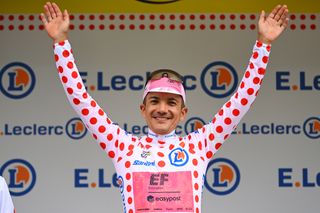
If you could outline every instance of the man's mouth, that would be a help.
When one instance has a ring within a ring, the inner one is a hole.
[[[166,121],[170,119],[169,117],[163,117],[157,116],[153,116],[153,118],[159,121]]]

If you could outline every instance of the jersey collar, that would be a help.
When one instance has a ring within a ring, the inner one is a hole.
[[[148,137],[159,140],[165,140],[163,141],[170,139],[175,138],[176,134],[174,129],[171,133],[164,135],[159,135],[155,133],[150,129],[148,127]]]

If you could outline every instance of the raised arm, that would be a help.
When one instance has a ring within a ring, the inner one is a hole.
[[[47,32],[54,42],[54,56],[60,80],[62,84],[68,99],[71,105],[102,149],[107,152],[109,157],[116,161],[122,158],[122,155],[126,154],[126,149],[119,149],[118,140],[130,142],[132,138],[126,134],[124,130],[120,129],[117,125],[113,124],[107,115],[90,95],[86,90],[76,65],[71,46],[68,40],[69,16],[66,10],[62,14],[58,6],[54,3],[47,3],[44,7],[45,14],[41,14],[41,18]]]
[[[232,96],[219,110],[214,116],[213,120],[198,131],[204,134],[194,133],[194,137],[200,136],[204,142],[205,150],[198,150],[205,156],[210,159],[216,151],[220,148],[222,144],[231,134],[242,118],[249,109],[256,97],[260,88],[266,69],[269,59],[269,55],[271,48],[271,43],[279,37],[288,24],[288,11],[287,6],[283,6],[277,5],[270,14],[266,17],[264,12],[262,11],[258,24],[258,38],[254,46],[247,68],[236,92]]]

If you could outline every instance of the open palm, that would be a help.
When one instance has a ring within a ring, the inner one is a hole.
[[[43,22],[45,29],[50,37],[56,42],[62,41],[66,39],[67,39],[67,35],[69,27],[70,22],[68,13],[65,9],[64,13],[62,13],[58,6],[54,3],[48,3],[44,5],[45,14],[41,13],[41,21]]]
[[[286,5],[282,6],[278,4],[273,10],[266,18],[264,11],[262,11],[258,24],[258,29],[259,37],[262,41],[266,43],[270,43],[277,39],[281,33],[285,30],[288,24],[288,10]]]

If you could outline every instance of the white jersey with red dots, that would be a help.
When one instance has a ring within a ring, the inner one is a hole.
[[[124,212],[128,213],[151,212],[201,212],[201,198],[206,169],[210,160],[236,127],[240,120],[248,110],[256,97],[263,78],[269,57],[271,46],[256,41],[249,63],[239,87],[235,93],[221,108],[214,116],[212,121],[195,131],[183,137],[177,135],[173,132],[167,135],[157,135],[149,130],[148,135],[140,137],[128,133],[112,122],[108,116],[87,92],[80,76],[74,60],[70,43],[66,41],[54,44],[55,59],[60,78],[70,103],[100,146],[112,160],[118,177],[123,204]]]

